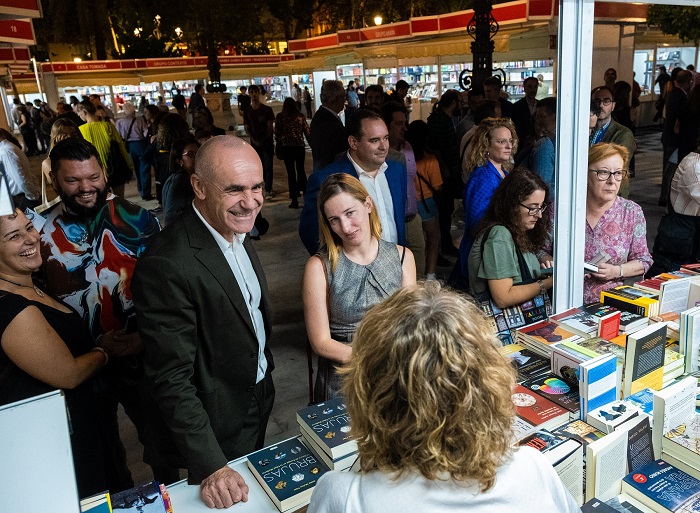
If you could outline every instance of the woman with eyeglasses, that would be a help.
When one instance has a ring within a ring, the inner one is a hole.
[[[647,246],[646,235],[646,221],[641,207],[634,202],[618,196],[621,183],[627,174],[630,155],[625,147],[611,143],[599,143],[592,146],[589,151],[587,178],[585,261],[591,261],[604,250],[610,257],[610,261],[598,264],[598,272],[587,274],[584,283],[584,303],[599,301],[600,292],[623,284],[626,278],[644,274],[652,264],[652,259]]]
[[[171,147],[169,159],[170,163],[169,176],[165,182],[162,193],[162,206],[166,224],[170,223],[173,219],[192,203],[195,197],[189,177],[195,172],[195,157],[200,145],[193,137],[189,137],[176,140]]]
[[[463,170],[463,179],[465,183],[463,199],[465,211],[465,221],[464,232],[459,250],[459,265],[462,276],[467,277],[469,273],[467,266],[469,253],[475,240],[477,227],[485,213],[495,191],[512,168],[513,160],[518,148],[518,141],[514,125],[509,118],[486,118],[479,125],[471,141],[471,146],[468,150],[466,159],[467,163]]]
[[[517,169],[504,178],[496,190],[478,227],[475,241],[469,254],[468,262],[470,294],[481,300],[491,299],[500,309],[520,304],[544,293],[553,286],[553,277],[541,274],[541,267],[551,267],[552,261],[540,263],[535,253],[546,245],[551,219],[549,215],[545,215],[549,202],[549,189],[540,177],[525,169]]]

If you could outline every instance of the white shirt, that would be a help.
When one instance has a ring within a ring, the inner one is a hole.
[[[398,243],[398,239],[396,223],[394,216],[394,212],[393,201],[385,173],[388,166],[384,161],[374,177],[371,176],[358,165],[352,158],[349,151],[347,153],[348,158],[357,172],[359,180],[368,191],[380,218],[382,229],[382,239],[394,243]]]
[[[672,179],[670,197],[671,205],[676,213],[691,216],[700,216],[700,154],[691,151],[680,163]]]
[[[41,200],[41,182],[40,173],[33,173],[27,157],[22,150],[6,139],[0,142],[0,161],[3,165],[10,193],[13,196],[24,193],[27,199],[31,201],[37,201]]]
[[[481,494],[475,484],[457,484],[451,481],[431,481],[413,472],[394,482],[389,474],[376,471],[365,473],[331,471],[321,477],[313,491],[308,513],[376,513],[399,512],[442,513],[580,513],[580,508],[544,456],[535,449],[528,447],[522,447],[514,453],[513,458],[498,468],[494,487]]]
[[[261,290],[259,282],[249,257],[243,245],[246,234],[235,234],[233,240],[229,242],[205,220],[193,203],[194,211],[215,239],[232,271],[247,306],[259,345],[258,356],[258,365],[256,383],[260,382],[265,376],[267,368],[267,362],[264,354],[265,342],[265,330],[262,312],[260,308],[261,296]]]

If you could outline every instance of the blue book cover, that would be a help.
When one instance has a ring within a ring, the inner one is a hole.
[[[336,460],[356,451],[357,446],[350,433],[350,418],[343,398],[338,398],[308,407],[297,412],[297,419],[304,437],[310,436],[332,459]]]
[[[587,390],[585,390],[587,411],[591,411],[616,400],[618,393],[616,386],[617,358],[612,354],[608,354],[601,358],[598,364],[587,368]]]
[[[295,438],[260,450],[247,456],[247,465],[278,508],[283,511],[300,504],[309,499],[314,486],[322,475],[329,469],[311,453],[299,440]]]
[[[631,395],[624,400],[631,403],[632,403],[647,414],[651,416],[653,413],[653,392],[650,388],[646,388],[636,393]]]
[[[116,493],[111,495],[111,503],[113,512],[126,513],[165,513],[165,508],[157,482],[151,480],[151,482],[138,486],[134,488]]]
[[[681,511],[685,513],[700,512],[700,481],[676,468],[663,460],[657,460],[639,468],[626,476],[623,480],[623,491],[647,504],[651,501],[672,512]]]

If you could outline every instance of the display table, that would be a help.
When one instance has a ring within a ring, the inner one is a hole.
[[[229,463],[228,466],[240,474],[249,487],[248,502],[240,502],[225,510],[245,513],[279,513],[279,511],[263,489],[249,469],[244,456]],[[167,487],[174,513],[210,513],[222,510],[210,509],[200,499],[200,485],[188,485],[186,478]],[[306,511],[306,504],[299,509],[290,511],[302,512]]]

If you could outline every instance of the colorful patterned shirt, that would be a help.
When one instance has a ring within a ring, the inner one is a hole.
[[[632,201],[617,196],[611,207],[604,213],[594,228],[586,223],[585,248],[585,261],[589,261],[604,250],[610,257],[609,264],[620,265],[633,260],[639,261],[642,265],[645,272],[649,269],[653,262],[647,246],[646,235],[646,221],[641,207]],[[601,292],[624,284],[622,280],[617,280],[602,282],[591,278],[584,281],[584,303],[598,302]]]
[[[43,262],[40,273],[48,292],[70,305],[81,315],[94,339],[108,331],[124,329],[129,318],[135,316],[130,286],[137,257],[143,253],[151,239],[160,231],[158,221],[146,210],[122,198],[110,194],[105,205],[93,218],[86,220],[70,212],[62,201],[46,213],[46,221],[40,232],[40,246]]]

